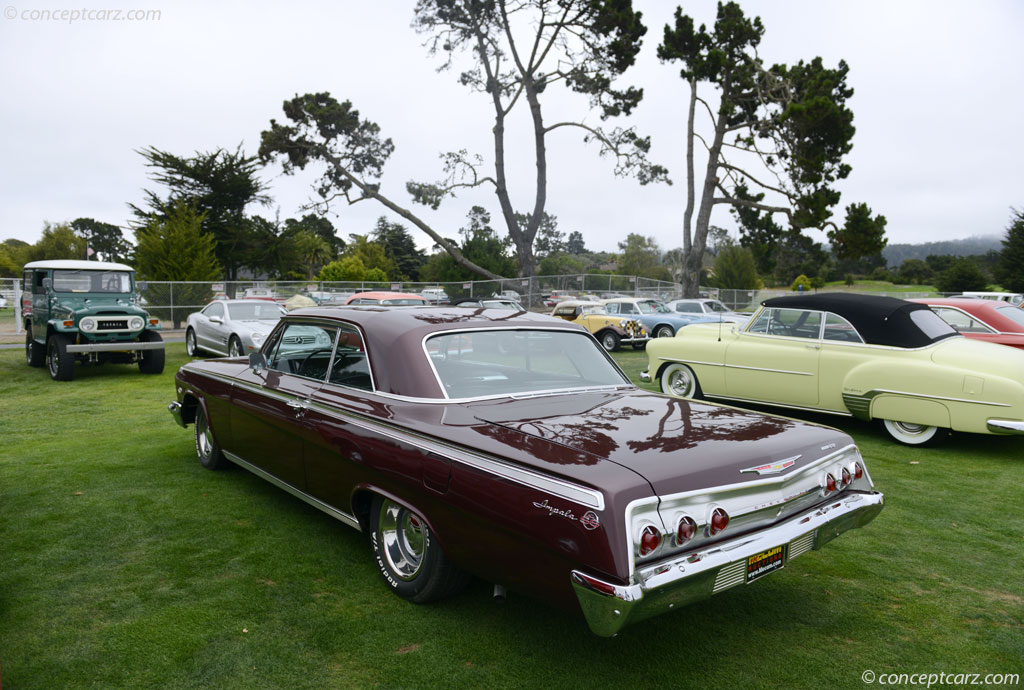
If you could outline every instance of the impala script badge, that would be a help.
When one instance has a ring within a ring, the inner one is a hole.
[[[579,520],[587,530],[595,530],[600,524],[598,516],[592,511],[588,511],[581,517],[577,517],[570,508],[563,510],[549,504],[546,498],[543,502],[533,502],[534,506],[548,511],[549,515],[563,517],[572,520]]]
[[[780,461],[740,470],[741,473],[756,473],[759,475],[773,474],[778,473],[794,465],[796,460],[803,456],[798,455],[787,459]]]

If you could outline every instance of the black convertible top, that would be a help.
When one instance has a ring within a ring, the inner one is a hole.
[[[937,341],[957,334],[956,330],[946,324],[925,305],[891,297],[848,293],[815,293],[772,298],[762,301],[763,306],[774,308],[803,309],[831,312],[843,317],[853,325],[866,343],[906,348],[924,347]],[[911,316],[914,312],[927,311],[928,315]]]

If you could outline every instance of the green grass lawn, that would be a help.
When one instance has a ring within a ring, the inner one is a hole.
[[[512,592],[503,606],[491,602],[489,585],[478,581],[456,599],[427,607],[408,604],[389,593],[375,571],[367,538],[243,470],[213,473],[198,467],[189,432],[174,425],[165,407],[173,397],[173,372],[187,360],[181,344],[170,344],[166,373],[152,378],[127,365],[78,370],[72,383],[53,383],[42,369],[27,368],[21,349],[0,351],[0,659],[4,688],[487,688],[863,688],[862,672],[1024,672],[1024,438],[958,436],[939,449],[910,450],[888,443],[874,426],[839,420],[860,444],[877,487],[887,495],[887,507],[873,523],[797,560],[776,575],[627,629],[615,639],[593,637],[580,615],[557,610]],[[628,351],[615,356],[633,378],[646,364],[645,353]]]

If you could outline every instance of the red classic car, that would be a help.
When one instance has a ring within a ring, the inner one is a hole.
[[[986,299],[956,298],[925,298],[912,301],[929,305],[940,317],[967,337],[1024,349],[1024,309],[1005,301]]]
[[[398,595],[417,603],[456,593],[470,574],[583,612],[594,633],[612,636],[625,625],[757,579],[875,517],[884,505],[851,438],[837,430],[787,419],[669,397],[636,389],[591,335],[575,324],[533,313],[436,307],[356,307],[342,310],[309,308],[287,314],[251,358],[190,362],[176,373],[177,398],[168,408],[181,426],[194,425],[198,461],[210,470],[238,464],[354,528],[368,533],[382,580]]]

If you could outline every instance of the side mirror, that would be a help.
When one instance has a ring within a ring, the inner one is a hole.
[[[45,290],[50,290],[52,287],[52,279],[48,277],[42,279],[42,285]]]
[[[209,319],[210,323],[221,324],[223,323],[223,319],[219,316],[210,316]]]
[[[264,354],[260,352],[254,352],[249,355],[249,366],[254,373],[258,374],[267,367],[267,361]]]

